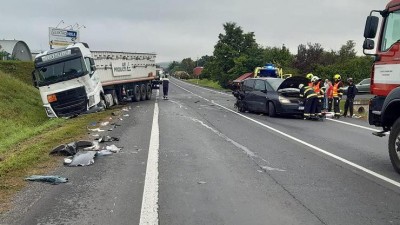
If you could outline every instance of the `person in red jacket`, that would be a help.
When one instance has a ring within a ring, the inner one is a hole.
[[[330,112],[332,111],[333,95],[333,86],[331,82],[331,81],[328,80],[328,84],[326,90],[326,98],[327,96],[326,106],[325,108]]]

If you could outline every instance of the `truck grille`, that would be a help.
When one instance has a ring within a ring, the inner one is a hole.
[[[74,115],[79,114],[87,110],[87,101],[88,103],[86,92],[84,87],[80,87],[78,88],[72,89],[65,91],[57,93],[56,92],[57,101],[50,104],[58,117],[65,117]]]

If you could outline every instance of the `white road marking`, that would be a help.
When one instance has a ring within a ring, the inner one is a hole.
[[[213,103],[214,104],[226,110],[253,122],[259,125],[277,133],[290,139],[313,149],[317,151],[335,159],[362,171],[377,178],[389,183],[399,188],[400,188],[400,183],[394,180],[384,176],[371,170],[338,156],[320,148],[304,141],[283,132],[267,125],[260,122],[256,120],[241,114],[217,103],[212,100],[209,100],[190,91],[178,85],[176,85],[180,88],[200,98]]]
[[[158,103],[156,99],[154,110],[153,120],[150,140],[148,156],[146,171],[144,188],[141,209],[140,221],[140,225],[159,225],[158,212],[158,192],[159,188],[158,177],[159,173],[158,170],[159,148],[159,126],[158,122],[159,112]],[[159,94],[157,90],[157,98]]]
[[[339,123],[345,124],[347,125],[356,127],[372,131],[377,132],[381,131],[379,130],[368,127],[363,126],[355,124],[354,124],[347,122],[342,121],[328,118],[325,119],[327,120]]]

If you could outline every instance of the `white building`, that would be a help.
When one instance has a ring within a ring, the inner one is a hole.
[[[28,46],[25,42],[17,40],[0,40],[0,53],[3,52],[9,53],[6,55],[2,54],[3,58],[2,60],[12,59],[16,59],[22,61],[32,61],[32,55],[30,50]]]

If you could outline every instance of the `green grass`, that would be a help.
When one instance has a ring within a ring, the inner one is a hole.
[[[62,121],[58,119],[49,120],[45,113],[40,96],[39,91],[35,88],[10,75],[0,72],[0,132],[0,156],[6,152],[9,147],[34,135],[38,134],[45,129],[58,124]]]
[[[76,118],[68,120],[64,119],[50,119],[46,116],[38,90],[22,81],[14,76],[0,72],[0,176],[0,213],[9,207],[8,203],[12,195],[24,187],[26,183],[23,178],[29,175],[36,174],[45,174],[60,165],[61,158],[57,157],[49,156],[49,152],[55,147],[60,144],[67,143],[78,140],[87,135],[86,126],[93,121],[100,121],[109,116],[110,111],[80,116]]]
[[[205,79],[188,79],[187,81],[193,84],[196,84],[200,86],[214,88],[212,89],[223,90],[227,90],[223,88],[216,82],[211,80]]]
[[[1,71],[14,77],[17,78],[25,83],[29,85],[32,85],[32,77],[31,72],[33,71],[34,67],[34,66],[33,62],[12,61],[1,61],[0,59],[0,71]]]

